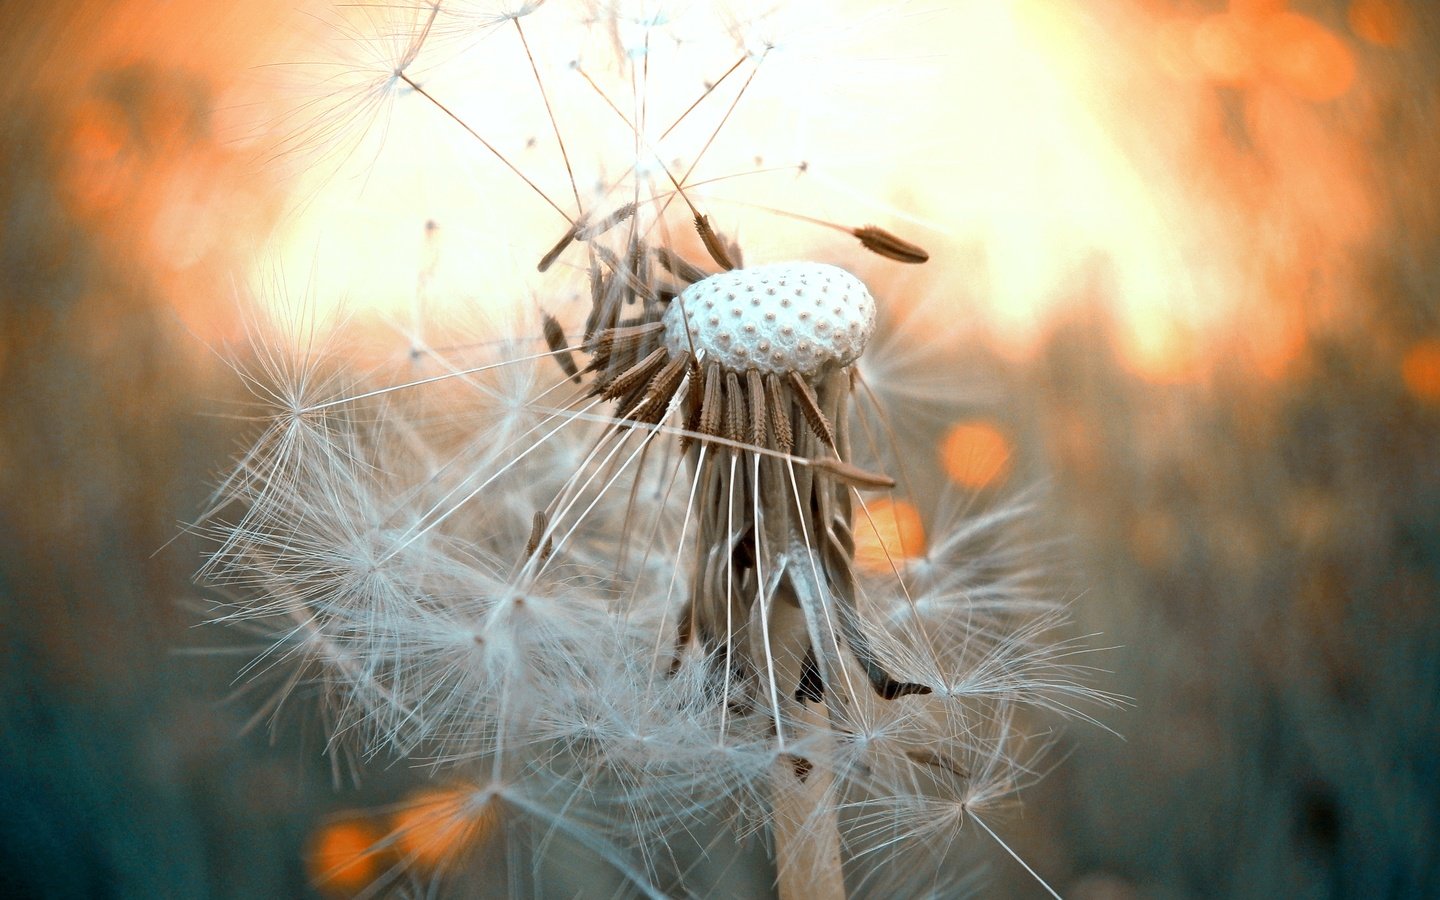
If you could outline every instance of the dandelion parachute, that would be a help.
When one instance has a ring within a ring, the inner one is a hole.
[[[705,860],[746,841],[770,862],[781,896],[892,895],[901,883],[943,894],[965,878],[945,853],[970,818],[981,822],[1031,777],[1039,745],[1021,725],[1026,707],[1084,716],[1083,704],[1111,699],[1087,686],[1075,644],[1053,638],[1064,618],[1007,565],[978,563],[976,548],[1013,521],[1015,510],[955,522],[913,560],[887,550],[882,572],[856,566],[857,532],[873,527],[868,499],[897,488],[881,438],[903,443],[906,432],[860,401],[875,398],[858,363],[886,305],[853,273],[825,262],[754,259],[713,214],[716,187],[745,181],[706,173],[705,157],[781,49],[730,22],[739,60],[668,114],[644,87],[667,76],[644,49],[695,41],[691,23],[547,3],[485,15],[435,2],[418,7],[353,7],[348,21],[382,57],[331,92],[288,138],[291,150],[346,153],[358,121],[385,121],[388,102],[418,103],[559,214],[559,241],[535,246],[535,291],[513,304],[531,318],[510,335],[446,347],[428,341],[386,364],[293,335],[267,341],[246,378],[270,413],[260,440],[240,455],[200,524],[218,543],[202,578],[232,590],[220,620],[263,624],[277,640],[253,670],[286,671],[285,690],[308,680],[322,687],[332,749],[423,763],[446,785],[384,841],[396,863],[379,888],[430,876],[462,878],[467,861],[506,873],[500,893],[544,893],[557,846],[583,849],[620,885],[605,892],[661,897],[711,894]],[[504,37],[523,52],[558,167],[534,172],[444,96],[438,69]],[[582,159],[580,135],[557,110],[559,93],[585,98],[631,139],[613,158]],[[842,227],[888,265],[923,264],[927,251],[880,226]],[[531,32],[580,22],[590,42],[567,67],[536,58]],[[600,66],[594,36],[614,57]]]

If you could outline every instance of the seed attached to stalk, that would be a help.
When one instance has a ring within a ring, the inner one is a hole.
[[[854,234],[865,248],[877,254],[899,262],[910,264],[920,264],[928,261],[929,255],[926,250],[887,231],[876,226],[865,226],[852,230]]]

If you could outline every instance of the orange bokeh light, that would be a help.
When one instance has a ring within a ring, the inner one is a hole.
[[[1403,4],[1397,0],[1355,0],[1348,8],[1348,24],[1354,34],[1367,42],[1380,46],[1396,46],[1403,42],[1410,28],[1409,14]]]
[[[1440,338],[1428,338],[1415,343],[1404,354],[1401,366],[1401,374],[1407,390],[1416,398],[1430,404],[1440,404]]]
[[[925,552],[925,529],[920,515],[914,504],[883,498],[867,503],[864,510],[858,513],[855,521],[856,565],[860,570],[877,573],[888,573],[905,559],[919,557]]]
[[[951,427],[941,442],[940,455],[942,464],[951,481],[969,488],[978,489],[997,484],[1007,477],[1010,469],[1012,453],[1009,439],[998,427],[988,421],[963,421]]]
[[[88,218],[110,211],[126,198],[128,185],[136,176],[135,166],[125,153],[128,136],[118,111],[108,105],[92,101],[82,105],[67,136],[60,177],[61,197],[77,216]]]
[[[364,820],[346,820],[327,825],[316,835],[307,858],[307,869],[312,881],[326,888],[348,892],[361,888],[373,881],[378,873],[378,862],[375,847],[383,836],[374,825]]]
[[[1320,102],[1336,99],[1348,90],[1357,74],[1353,54],[1343,40],[1314,19],[1267,4],[1253,4],[1207,17],[1194,25],[1191,35],[1191,50],[1198,68],[1214,84],[1245,87],[1262,83],[1274,84],[1303,99]],[[1170,24],[1170,28],[1185,27],[1184,20]],[[1180,67],[1173,63],[1167,67],[1175,70]]]
[[[427,868],[436,868],[485,835],[493,824],[494,814],[488,805],[477,809],[470,805],[471,792],[461,789],[439,789],[418,792],[411,799],[410,804],[395,814],[391,824],[397,847],[405,860]]]
[[[1318,102],[1336,99],[1348,90],[1357,72],[1352,52],[1340,38],[1313,19],[1294,13],[1283,13],[1266,18],[1262,39],[1266,48],[1265,63],[1267,70],[1282,87],[1301,98]]]

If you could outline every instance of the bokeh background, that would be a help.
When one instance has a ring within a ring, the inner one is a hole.
[[[1061,0],[1007,4],[937,0],[866,21],[861,45],[830,44],[825,20],[864,10],[796,6],[817,39],[727,124],[713,160],[781,170],[757,195],[770,205],[858,224],[869,218],[921,241],[933,262],[905,273],[800,224],[726,206],[753,260],[796,252],[857,268],[887,306],[898,369],[913,374],[919,419],[903,433],[974,509],[1041,484],[1039,517],[1065,547],[1050,571],[1083,633],[1099,633],[1096,684],[1134,702],[1059,733],[1054,768],[1004,826],[1022,854],[1068,897],[1435,897],[1440,884],[1440,189],[1440,12],[1420,0]],[[0,104],[0,895],[61,897],[346,895],[383,861],[334,866],[392,826],[385,805],[424,788],[404,764],[370,766],[359,783],[323,754],[325,734],[301,712],[270,722],[266,690],[248,690],[239,669],[259,648],[244,634],[203,627],[207,590],[192,583],[205,547],[183,531],[251,424],[233,415],[243,389],[224,361],[265,299],[256,282],[284,280],[322,306],[344,296],[350,312],[408,322],[421,292],[429,305],[513,302],[557,225],[431,109],[397,111],[385,148],[362,147],[358,182],[335,156],[273,158],[264,126],[297,102],[293,61],[310,59],[332,23],[323,9],[279,4],[92,2],[7,7]],[[464,95],[549,188],[564,185],[535,104],[510,88]],[[889,506],[902,553],[923,555],[928,510]],[[1035,886],[997,852],[986,892],[1036,897]],[[512,47],[486,64],[515,69]]]

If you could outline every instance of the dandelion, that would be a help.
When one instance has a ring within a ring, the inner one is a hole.
[[[524,336],[446,347],[414,344],[403,360],[362,373],[356,351],[331,352],[310,331],[268,343],[248,381],[273,413],[257,444],[239,456],[203,523],[219,543],[203,576],[234,591],[222,620],[266,622],[278,640],[256,667],[294,672],[286,684],[320,684],[333,751],[404,758],[431,769],[443,784],[398,812],[379,847],[393,863],[376,887],[461,875],[469,860],[495,892],[552,894],[561,858],[584,858],[610,873],[584,891],[652,896],[727,894],[714,863],[750,843],[773,860],[773,881],[782,898],[958,891],[966,876],[946,854],[965,832],[1002,840],[988,820],[1033,774],[1038,745],[1022,724],[1026,707],[1084,716],[1083,704],[1113,699],[1088,687],[1078,645],[1053,638],[1063,612],[1039,600],[1007,550],[979,551],[1016,513],[935,521],[928,540],[919,509],[878,465],[906,435],[882,413],[887,385],[870,386],[859,364],[885,315],[884,302],[846,268],[818,261],[755,261],[713,214],[702,163],[777,45],[749,49],[668,119],[641,90],[666,39],[691,40],[658,15],[576,14],[615,44],[610,83],[590,53],[561,83],[530,37],[556,7],[482,11],[420,6],[410,33],[380,35],[396,58],[355,89],[364,116],[399,81],[563,218],[558,241],[533,256],[543,292]],[[410,72],[506,35],[520,48],[565,179],[556,193]],[[587,170],[558,96],[584,95],[631,137],[619,175]],[[927,252],[881,226],[820,223],[846,232],[887,266],[923,264]],[[666,150],[679,123],[709,115],[709,134],[679,159]],[[333,123],[311,137],[349,132]]]

